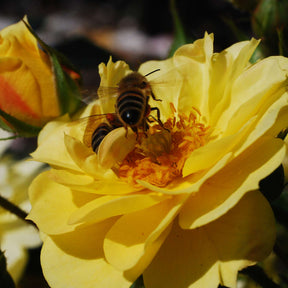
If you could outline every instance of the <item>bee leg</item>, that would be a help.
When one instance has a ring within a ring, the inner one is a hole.
[[[126,124],[124,127],[126,131],[125,135],[126,139],[128,135],[128,128]]]
[[[152,110],[150,111],[155,110],[157,114],[157,121],[163,129],[167,130],[169,133],[170,131],[169,129],[164,127],[164,125],[160,119],[160,111],[158,107],[151,107],[150,109]]]
[[[151,92],[151,98],[152,96],[153,100],[162,102],[161,101],[163,100],[161,99],[156,98],[156,97],[152,91]]]
[[[139,137],[138,128],[136,127],[130,127],[132,130],[136,135],[136,141],[139,141],[140,138]],[[126,137],[127,139],[128,130],[127,128]]]

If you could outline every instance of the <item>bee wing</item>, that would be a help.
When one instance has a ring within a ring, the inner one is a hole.
[[[118,87],[99,87],[97,91],[95,90],[88,90],[88,89],[81,91],[81,98],[80,100],[86,104],[90,104],[92,102],[97,99],[100,99],[102,103],[103,102],[107,102],[112,99],[116,99],[114,98],[117,97],[118,93]]]
[[[104,99],[114,97],[116,97],[118,93],[118,87],[114,87],[100,86],[97,91],[99,99]]]
[[[104,113],[108,113],[116,111],[115,110],[115,104],[118,94],[118,87],[105,87],[101,86],[103,87],[99,87],[97,92],[98,94],[99,100],[100,98],[102,108]]]
[[[178,83],[182,81],[187,81],[188,79],[185,72],[184,74],[183,71],[189,69],[189,64],[191,63],[179,63],[175,66],[174,67],[167,70],[165,70],[165,67],[161,69],[162,68],[155,70],[155,74],[154,72],[147,76],[147,78],[152,88],[157,86],[160,87],[165,87],[174,86]]]
[[[81,92],[81,101],[86,104],[88,105],[89,104],[98,98],[97,92],[92,90],[92,91],[87,89],[82,91]]]
[[[109,113],[105,114],[97,114],[78,119],[69,123],[68,126],[76,128],[79,134],[83,135],[82,141],[86,146],[91,147],[92,137],[92,135],[97,128],[100,124],[105,122],[106,123],[111,124],[109,118],[113,119],[117,117],[116,113]]]

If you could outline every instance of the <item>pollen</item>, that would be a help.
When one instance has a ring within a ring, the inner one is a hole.
[[[165,123],[163,128],[157,124],[150,127],[146,135],[142,137],[140,142],[136,146],[134,150],[129,153],[119,167],[118,176],[130,184],[138,186],[137,180],[142,180],[159,187],[164,187],[177,178],[182,177],[182,170],[186,160],[193,151],[206,144],[209,138],[209,127],[201,122],[201,114],[197,109],[193,108],[189,114],[177,114],[173,105],[171,103],[171,109],[172,113]]]

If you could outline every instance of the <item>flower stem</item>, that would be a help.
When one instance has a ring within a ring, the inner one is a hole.
[[[17,216],[19,218],[27,223],[35,226],[35,225],[32,221],[28,220],[26,220],[26,218],[28,214],[16,205],[11,202],[5,198],[0,195],[0,206],[4,208],[6,210]]]

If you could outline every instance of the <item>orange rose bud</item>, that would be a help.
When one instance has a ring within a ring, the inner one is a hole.
[[[33,136],[37,135],[43,125],[49,121],[65,113],[74,112],[79,104],[79,90],[77,85],[70,75],[63,71],[56,57],[51,50],[47,51],[47,46],[43,47],[42,43],[24,19],[24,20],[7,27],[0,32],[0,127],[13,132],[21,136]],[[71,92],[70,85],[73,81],[73,95],[68,93],[72,97],[67,97],[67,91]],[[60,79],[62,83],[59,88]],[[43,49],[39,48],[39,43]]]

